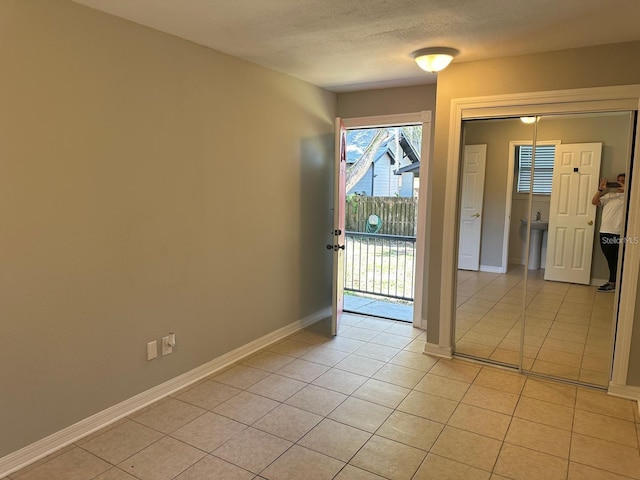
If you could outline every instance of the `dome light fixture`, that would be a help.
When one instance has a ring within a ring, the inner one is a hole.
[[[412,56],[420,68],[431,73],[436,73],[447,67],[451,62],[455,56],[460,53],[457,49],[446,47],[430,47],[417,50],[411,54]]]
[[[537,117],[533,116],[522,116],[524,117],[520,117],[521,122],[525,124],[532,124],[536,122],[537,121]]]

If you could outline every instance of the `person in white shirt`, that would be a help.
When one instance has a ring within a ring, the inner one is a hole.
[[[592,204],[601,207],[600,242],[602,251],[607,261],[609,270],[609,281],[598,288],[599,292],[614,292],[616,285],[616,278],[619,248],[621,241],[621,235],[623,226],[625,174],[621,173],[617,177],[618,188],[607,188],[607,179],[603,178],[600,183],[599,187],[592,200]]]

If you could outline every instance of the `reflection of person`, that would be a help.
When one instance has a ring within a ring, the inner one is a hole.
[[[605,292],[614,292],[616,285],[616,278],[620,238],[622,232],[624,203],[625,174],[621,173],[617,177],[618,188],[608,189],[606,177],[602,180],[592,200],[592,204],[598,206],[602,207],[600,231],[600,241],[602,251],[607,261],[609,270],[609,281],[598,288],[598,291]]]

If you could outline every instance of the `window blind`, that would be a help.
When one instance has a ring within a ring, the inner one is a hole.
[[[553,173],[555,150],[555,145],[541,145],[536,147],[535,154],[535,166],[533,176],[533,194],[551,195]],[[518,169],[518,174],[517,189],[518,193],[529,193],[531,180],[531,168],[533,152],[533,145],[522,145],[517,147]]]

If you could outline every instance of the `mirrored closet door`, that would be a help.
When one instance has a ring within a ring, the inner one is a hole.
[[[523,302],[525,288],[522,255],[524,251],[522,236],[523,224],[519,221],[525,217],[527,194],[513,195],[515,145],[533,145],[534,125],[523,123],[519,117],[490,119],[463,121],[463,145],[461,152],[459,191],[460,195],[455,324],[456,342],[456,353],[485,359],[512,366],[519,366],[521,357]]]
[[[551,377],[603,387],[608,384],[612,355],[612,339],[617,315],[618,289],[597,289],[610,281],[609,265],[601,247],[600,228],[603,207],[592,204],[603,177],[615,182],[621,173],[628,187],[631,181],[632,136],[635,123],[635,111],[486,118],[463,121],[459,182],[459,219],[455,314],[455,353]],[[620,217],[625,218],[627,196],[624,187],[600,191],[604,199],[616,197],[621,206]],[[614,274],[619,278],[625,242],[621,242]]]

